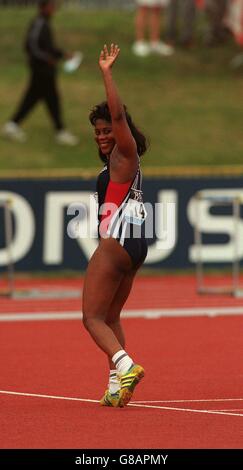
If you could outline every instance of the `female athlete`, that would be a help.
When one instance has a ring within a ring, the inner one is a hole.
[[[109,51],[106,44],[100,54],[99,63],[102,74],[106,93],[107,101],[95,106],[90,115],[90,122],[94,126],[95,138],[99,150],[99,154],[105,165],[98,178],[97,185],[99,232],[99,244],[89,263],[84,283],[83,298],[83,319],[84,325],[97,345],[107,354],[110,368],[110,373],[108,389],[100,403],[104,406],[123,407],[130,401],[135,387],[144,376],[144,371],[143,367],[135,363],[125,350],[125,340],[120,321],[120,314],[123,306],[129,295],[136,272],[146,258],[147,248],[144,225],[145,211],[142,199],[141,184],[140,157],[146,150],[146,139],[135,126],[120,98],[112,76],[112,67],[119,55],[120,50],[117,45],[111,44]]]

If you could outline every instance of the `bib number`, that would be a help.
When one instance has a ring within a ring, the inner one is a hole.
[[[126,205],[125,212],[125,220],[129,223],[137,225],[142,225],[147,215],[147,213],[145,207],[143,203],[132,199],[129,199]]]

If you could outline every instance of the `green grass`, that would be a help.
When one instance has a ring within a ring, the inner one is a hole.
[[[58,44],[63,45],[69,50],[83,50],[85,60],[77,74],[67,75],[60,70],[59,84],[63,99],[63,109],[67,127],[80,136],[80,146],[76,148],[68,148],[59,146],[55,143],[48,115],[42,105],[38,106],[25,122],[24,127],[28,134],[28,142],[24,144],[17,144],[0,139],[0,169],[89,168],[98,166],[96,147],[93,140],[93,132],[88,121],[88,114],[93,105],[104,99],[105,95],[97,61],[100,49],[103,43],[117,42],[121,48],[121,56],[113,71],[122,97],[132,114],[135,120],[148,136],[151,143],[150,149],[144,160],[144,166],[160,166],[233,165],[243,164],[243,105],[242,71],[233,72],[229,66],[230,59],[238,52],[232,41],[224,47],[208,49],[199,44],[190,51],[178,50],[172,58],[151,57],[144,59],[134,57],[130,51],[134,36],[133,13],[128,11],[90,11],[63,9],[58,12],[53,22]],[[32,8],[20,9],[2,8],[0,16],[1,39],[0,44],[0,125],[4,123],[13,112],[26,84],[27,74],[22,47],[25,30],[34,13]]]

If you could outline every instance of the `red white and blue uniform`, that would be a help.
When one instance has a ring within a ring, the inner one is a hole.
[[[142,192],[141,190],[142,180],[141,170],[139,165],[134,179],[126,183],[119,183],[111,181],[110,176],[109,160],[98,176],[96,190],[96,196],[98,204],[98,225],[99,237],[111,237],[117,240],[120,245],[128,252],[132,260],[134,267],[136,267],[143,263],[147,254],[147,244],[145,236],[145,226],[144,222],[145,216],[145,210],[143,205]],[[134,212],[134,206],[136,211],[139,212],[138,218]]]

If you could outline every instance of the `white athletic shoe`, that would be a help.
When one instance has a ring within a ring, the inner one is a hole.
[[[21,129],[19,125],[12,121],[10,121],[4,124],[1,132],[2,136],[14,141],[21,142],[25,142],[26,140],[26,136],[25,132]]]
[[[78,138],[71,133],[67,130],[60,130],[56,135],[56,139],[59,144],[64,145],[72,146],[76,146],[79,142]]]
[[[172,46],[161,41],[157,42],[151,42],[150,45],[150,51],[153,53],[163,56],[170,56],[174,53],[174,49]]]
[[[132,50],[134,54],[140,57],[145,57],[149,55],[150,51],[150,47],[148,43],[144,41],[138,41],[134,43],[132,47]]]

